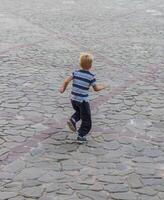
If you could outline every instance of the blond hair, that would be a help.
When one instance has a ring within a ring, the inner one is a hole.
[[[87,53],[81,53],[80,56],[80,66],[84,69],[90,69],[92,65],[93,60],[93,56],[91,54]]]

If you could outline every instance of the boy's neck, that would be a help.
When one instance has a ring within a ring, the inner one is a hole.
[[[80,68],[80,70],[85,71],[90,71],[92,69],[86,69]]]

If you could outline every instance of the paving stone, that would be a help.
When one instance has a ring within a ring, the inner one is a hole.
[[[64,161],[62,162],[63,170],[70,171],[76,170],[80,170],[81,169],[81,165],[79,163],[70,161],[71,160],[66,160],[68,161]]]
[[[25,179],[22,184],[23,184],[23,187],[30,187],[39,186],[43,184],[37,180],[27,180]]]
[[[104,143],[103,146],[105,149],[114,150],[116,150],[120,148],[120,144],[116,141],[111,141],[113,142]]]
[[[92,162],[93,163],[89,165],[93,167],[95,166],[93,165],[95,165],[97,169],[103,169],[101,170],[105,169],[109,169],[107,170],[111,169],[115,169],[116,168],[116,164],[110,163],[108,163],[107,161],[105,162],[95,164]]]
[[[106,150],[101,148],[97,148],[95,152],[95,149],[94,148],[84,147],[86,148],[82,147],[80,148],[79,146],[79,151],[82,153],[87,153],[91,154],[95,156],[105,155],[107,152]]]
[[[98,162],[102,162],[103,164],[103,162],[114,163],[120,163],[120,158],[118,157],[121,157],[120,151],[117,156],[117,154],[115,155],[111,154],[114,152],[110,153],[111,152],[108,153],[103,156],[97,158]]]
[[[87,146],[93,148],[97,148],[101,146],[99,143],[92,140],[91,140],[87,142]]]
[[[154,187],[153,187],[156,191],[163,192],[164,192],[164,184],[160,184],[162,185],[157,185]]]
[[[26,138],[21,136],[15,136],[17,135],[11,136],[12,135],[5,137],[5,140],[8,141],[12,141],[20,143],[25,141]]]
[[[57,134],[52,135],[51,139],[52,138],[56,140],[60,140],[59,141],[61,140],[62,141],[66,139],[67,137],[67,133],[61,133]],[[70,145],[69,144],[69,146],[70,146]],[[73,145],[72,144],[72,146],[73,146]]]
[[[146,157],[142,156],[144,157],[139,157],[133,158],[134,163],[135,162],[148,163],[153,163],[153,160],[150,158]]]
[[[9,151],[9,149],[3,148],[1,148],[0,151],[0,156],[1,156]]]
[[[134,105],[134,107],[133,105],[131,109],[135,111],[136,112],[140,112],[141,111],[141,107],[140,106]]]
[[[7,129],[4,131],[5,135],[19,135],[20,133],[20,131],[12,129],[13,130],[9,129],[10,130]]]
[[[8,121],[3,119],[0,119],[0,126],[4,126],[4,125],[8,124]]]
[[[46,126],[41,123],[36,123],[38,124],[35,124],[32,126],[31,127],[38,130],[38,131],[42,131],[48,129],[48,126]]]
[[[121,200],[138,200],[138,195],[130,191],[129,192],[119,193],[114,193],[110,194],[110,196],[112,199]]]
[[[120,184],[124,183],[124,181],[122,177],[116,176],[103,175],[99,175],[98,177],[97,175],[97,180],[101,182],[105,182],[109,183],[113,184],[111,183],[116,184]]]
[[[148,106],[148,103],[144,101],[136,101],[136,105],[140,107]]]
[[[145,146],[145,143],[143,141],[135,140],[137,141],[133,141],[133,145],[135,149],[135,150],[140,152],[140,151],[144,150]]]
[[[13,162],[6,167],[5,168],[6,171],[16,173],[22,170],[25,166],[25,162],[21,160],[17,160]]]
[[[164,198],[164,192],[159,192],[158,195],[160,199],[161,200],[163,200]]]
[[[2,145],[5,141],[4,140],[0,138],[0,145]]]
[[[113,175],[118,176],[116,175],[121,176],[126,176],[130,174],[134,173],[134,170],[128,167],[129,168],[119,169],[113,170]]]
[[[22,189],[21,194],[25,197],[32,198],[36,198],[41,197],[44,190],[45,189],[41,186],[37,186],[39,187],[31,187]]]
[[[59,190],[61,188],[60,184],[54,183],[46,183],[48,184],[44,184],[44,188],[45,188],[47,193],[49,193]]]
[[[9,199],[13,197],[15,197],[19,194],[18,193],[12,192],[0,192],[0,200],[4,200]]]
[[[56,153],[63,154],[74,151],[76,148],[77,150],[77,146],[65,145],[61,145],[57,147],[54,149],[55,154]]]
[[[106,142],[110,142],[111,141],[116,140],[117,136],[118,135],[106,134],[102,134],[104,135],[101,134],[104,139]]]
[[[76,181],[77,183],[86,185],[90,186],[88,185],[94,185],[95,182],[93,178],[89,176],[85,175],[81,175]]]
[[[121,149],[123,153],[124,151],[124,155],[127,157],[133,158],[134,157],[140,156],[140,153],[133,148],[133,147],[129,145],[125,145],[127,146],[123,146]]]
[[[160,178],[161,179],[155,179],[152,177],[153,178],[143,179],[142,178],[142,183],[146,186],[157,186],[163,183],[164,185],[164,181]]]
[[[163,163],[164,159],[164,157],[162,156],[157,157],[159,158],[154,158],[154,161],[159,163]]]
[[[34,136],[35,132],[35,130],[34,129],[30,130],[26,128],[26,130],[21,130],[21,136],[26,137],[26,138]]]
[[[25,126],[30,125],[33,123],[31,121],[25,120],[12,120],[11,123],[13,125],[23,126],[24,125]]]
[[[143,175],[154,175],[155,174],[155,170],[150,168],[140,168],[142,167],[138,168],[134,171],[138,174]]]
[[[149,157],[154,158],[159,156],[163,154],[162,153],[159,149],[154,149],[156,148],[152,149],[145,149],[144,154],[145,155]]]
[[[121,115],[113,115],[109,117],[112,119],[123,120],[127,120],[131,118],[131,116],[126,114],[121,114],[123,115],[119,114]]]
[[[81,195],[84,197],[85,197],[84,200],[86,197],[96,200],[97,199],[102,200],[106,200],[108,197],[109,196],[107,192],[100,192],[92,191],[84,190],[86,191],[81,191],[77,193]]]
[[[136,174],[132,174],[130,175],[129,175],[127,179],[128,183],[129,184],[131,188],[141,188],[143,186],[140,179],[140,176]]]
[[[75,182],[73,183],[69,183],[69,187],[73,190],[87,190],[89,187],[92,191],[92,188],[94,190],[93,184],[90,188],[88,184],[80,184]],[[98,188],[97,186],[96,188]]]
[[[127,185],[121,184],[109,184],[105,186],[104,185],[104,190],[109,192],[110,193],[115,193],[128,192],[128,190],[129,190]]]
[[[0,180],[10,180],[11,178],[11,181],[14,177],[15,176],[14,173],[2,172],[4,171],[0,172]]]
[[[60,174],[59,172],[57,172],[51,171],[47,173],[42,176],[38,179],[39,181],[47,183],[46,182],[48,183],[49,182],[51,182],[59,178]]]
[[[125,105],[131,106],[135,105],[135,101],[133,100],[124,100]]]
[[[88,190],[99,191],[103,191],[103,184],[99,183],[95,183],[94,185],[88,187]]]
[[[157,194],[157,191],[154,190],[150,187],[144,187],[140,189],[134,189],[133,191],[137,193],[146,195],[151,196],[153,196]]]
[[[141,198],[141,200],[160,200],[159,197],[155,196],[157,197],[152,197],[144,195],[142,195]]]
[[[104,141],[103,137],[101,136],[97,137],[93,137],[96,142],[101,143]]]
[[[73,194],[73,190],[69,188],[63,187],[60,188],[60,189],[56,191],[56,194],[63,195],[69,195]]]
[[[33,168],[26,168],[23,170],[22,171],[22,172],[18,174],[15,178],[15,180],[19,180],[32,179],[36,179],[40,177],[45,173],[47,172],[44,170],[32,167]]]
[[[119,104],[123,101],[122,100],[118,99],[112,99],[111,101],[110,99],[110,104]]]
[[[10,182],[12,183],[5,184],[5,188],[8,189],[6,188],[10,189],[10,192],[12,190],[13,192],[13,189],[16,190],[14,189],[19,190],[20,190],[22,186],[22,183],[18,182]]]
[[[18,196],[17,197],[11,198],[9,199],[12,200],[24,200],[24,197]]]
[[[33,119],[37,118],[41,118],[42,116],[42,114],[37,112],[35,112],[31,110],[32,111],[26,111],[20,112],[20,116],[21,115],[28,119],[32,119],[35,118]]]
[[[118,141],[119,141],[120,144],[126,144],[127,145],[132,143],[134,141],[129,137],[123,136],[125,137],[119,137]]]
[[[43,195],[43,196],[38,199],[40,200],[58,200],[59,198],[54,195],[56,194],[47,194]]]
[[[53,154],[49,152],[46,156],[48,158],[52,159],[56,162],[58,162],[70,159],[70,155],[64,154],[55,154],[53,151]]]
[[[30,165],[34,167],[38,168],[36,167],[41,168],[46,170],[50,169],[49,170],[53,169],[55,171],[60,171],[61,167],[59,162],[54,161],[50,161],[46,160],[48,161],[43,161],[37,162],[33,164]],[[37,155],[41,155],[43,152],[42,150],[40,153],[40,149],[38,152],[37,150]]]

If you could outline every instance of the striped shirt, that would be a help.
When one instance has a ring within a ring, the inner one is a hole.
[[[84,70],[76,70],[72,73],[73,81],[71,95],[72,95],[71,98],[73,100],[81,102],[85,101],[88,102],[89,100],[89,90],[90,86],[94,86],[96,83],[95,75],[88,71]]]

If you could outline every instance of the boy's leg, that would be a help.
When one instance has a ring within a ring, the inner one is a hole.
[[[82,137],[87,135],[91,129],[92,125],[91,116],[91,112],[89,102],[85,102],[85,100],[82,104],[81,102],[80,111],[80,117],[82,121],[81,125],[78,131],[79,136],[81,136]]]
[[[71,104],[72,102],[72,107],[74,108],[75,112],[67,122],[67,124],[71,131],[76,132],[76,121],[77,123],[80,119],[80,111],[79,102],[73,101],[72,99]]]
[[[71,118],[75,123],[79,121],[80,119],[80,103],[76,101],[71,100],[73,101],[71,101],[72,105],[72,106],[75,111],[75,112],[71,117]]]

